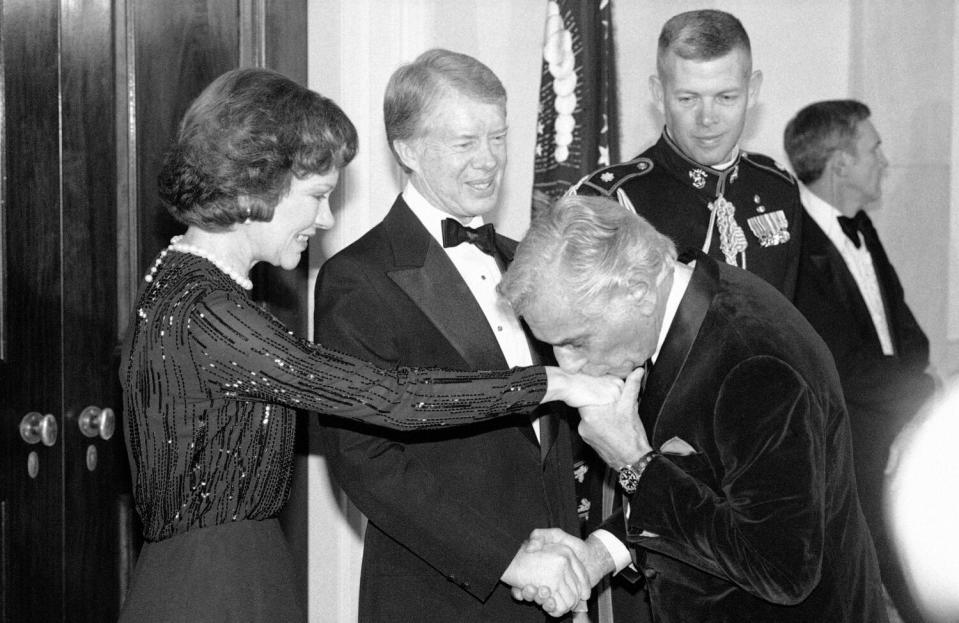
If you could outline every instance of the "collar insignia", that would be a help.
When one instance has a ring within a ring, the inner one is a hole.
[[[701,169],[693,169],[688,172],[689,177],[691,178],[693,187],[697,189],[703,189],[706,183],[706,172]]]

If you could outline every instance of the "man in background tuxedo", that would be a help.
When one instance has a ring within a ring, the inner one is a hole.
[[[920,620],[887,534],[882,499],[884,470],[893,439],[934,392],[934,379],[926,372],[929,362],[929,342],[905,301],[903,289],[867,213],[881,197],[881,179],[888,163],[882,152],[880,138],[870,119],[870,109],[854,99],[816,102],[799,111],[785,129],[784,146],[796,175],[803,184],[801,195],[805,210],[800,266],[794,303],[825,340],[836,361],[851,421],[857,482],[862,507],[874,538],[883,582],[902,618],[908,623]]]
[[[495,73],[474,58],[445,50],[431,50],[395,71],[385,91],[384,111],[388,142],[409,181],[382,222],[324,264],[316,286],[315,338],[319,342],[387,367],[406,366],[480,370],[529,365],[539,360],[535,345],[514,313],[497,295],[496,287],[517,243],[494,233],[482,217],[497,205],[506,163],[506,93]],[[326,452],[334,477],[368,519],[361,576],[359,615],[360,622],[396,621],[542,623],[549,617],[537,606],[512,599],[510,586],[548,587],[558,615],[589,595],[582,566],[568,547],[528,551],[522,546],[533,528],[549,526],[577,531],[568,422],[553,402],[537,410],[455,430],[408,434],[331,422],[325,431]],[[581,583],[569,582],[573,567],[580,570]]]

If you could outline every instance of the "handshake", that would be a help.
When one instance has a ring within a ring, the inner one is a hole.
[[[615,564],[611,555],[601,540],[594,535],[582,540],[557,528],[533,530],[528,541],[524,542],[501,578],[504,582],[512,587],[512,594],[515,599],[534,602],[540,605],[547,614],[556,617],[562,616],[571,610],[585,612],[585,603],[593,587],[606,575],[615,570]]]

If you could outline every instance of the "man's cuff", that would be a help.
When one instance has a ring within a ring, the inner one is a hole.
[[[632,564],[632,559],[628,547],[611,533],[603,529],[598,529],[589,536],[594,536],[605,546],[615,565],[614,575]]]

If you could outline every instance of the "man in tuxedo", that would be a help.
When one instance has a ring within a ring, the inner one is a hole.
[[[616,407],[581,408],[580,434],[617,473],[623,508],[604,523],[605,529],[633,548],[633,565],[645,575],[655,622],[727,621],[870,623],[886,621],[874,550],[858,502],[853,471],[850,433],[839,379],[827,347],[789,301],[758,277],[698,253],[687,264],[677,260],[674,245],[641,217],[608,198],[570,196],[534,218],[499,288],[538,339],[552,345],[560,367],[567,371],[627,377],[627,389]],[[530,545],[563,541],[578,551],[593,582],[617,568],[592,536],[583,542],[556,529],[534,531]],[[637,408],[642,366],[647,362],[648,377]]]
[[[785,149],[800,182],[804,210],[804,235],[795,304],[822,337],[835,357],[851,422],[858,489],[863,510],[873,535],[883,580],[902,618],[909,623],[921,621],[887,534],[882,501],[884,470],[893,439],[934,392],[934,381],[926,371],[929,364],[929,343],[904,299],[903,288],[867,214],[881,197],[881,180],[887,164],[868,106],[855,100],[820,101],[803,108],[787,125],[784,136]]]
[[[483,218],[498,202],[506,161],[506,92],[493,71],[472,57],[440,49],[428,51],[392,74],[383,101],[389,148],[410,179],[382,222],[324,264],[316,285],[315,338],[321,343],[387,367],[406,366],[480,370],[529,365],[540,360],[537,346],[495,290],[505,266],[511,259],[516,243],[497,234]],[[555,614],[567,611],[590,593],[580,563],[567,546],[529,552],[522,546],[533,528],[555,526],[571,532],[576,528],[569,427],[560,405],[553,402],[521,417],[509,417],[455,430],[405,434],[330,421],[325,429],[326,453],[334,477],[369,520],[362,564],[359,621],[542,622],[549,617],[537,605],[513,599],[510,586],[547,587]]]

